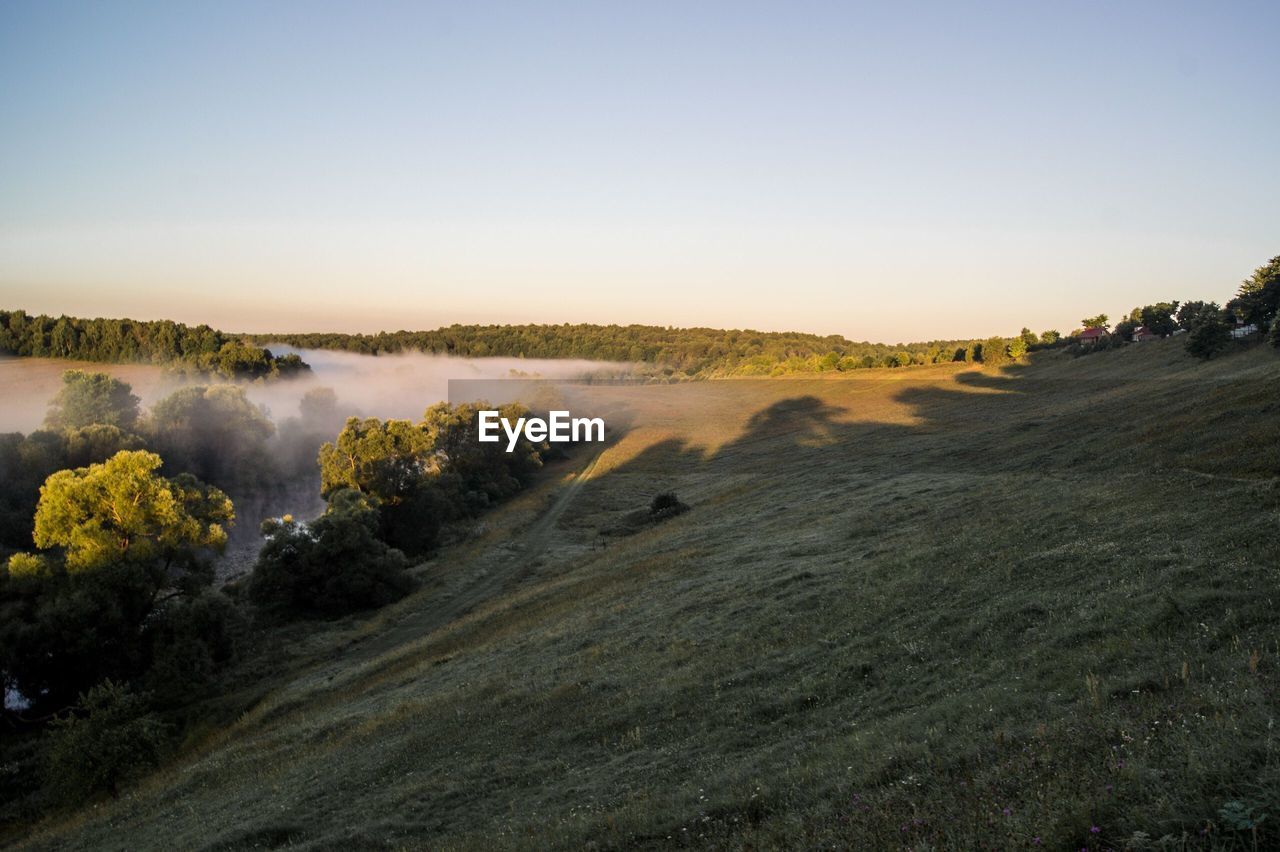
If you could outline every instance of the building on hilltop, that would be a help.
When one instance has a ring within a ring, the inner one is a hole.
[[[1107,332],[1103,328],[1097,327],[1090,327],[1079,332],[1077,336],[1080,343],[1085,344],[1092,344],[1108,336]]]
[[[1231,330],[1231,334],[1234,339],[1239,339],[1248,336],[1257,332],[1259,327],[1255,324],[1249,324],[1237,323],[1236,327]]]
[[[1140,326],[1132,333],[1132,342],[1139,343],[1152,340],[1161,339],[1161,335],[1154,332],[1145,326]]]

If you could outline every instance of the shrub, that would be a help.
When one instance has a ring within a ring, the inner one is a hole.
[[[167,727],[157,717],[147,712],[145,701],[117,683],[107,680],[81,695],[79,710],[54,720],[47,735],[44,762],[44,771],[47,788],[58,801],[68,804],[78,803],[91,794],[105,790],[116,796],[121,784],[157,765],[167,734]]]
[[[1203,319],[1187,336],[1187,340],[1185,345],[1187,352],[1202,359],[1207,360],[1222,352],[1231,343],[1231,334],[1229,328],[1221,318],[1214,316],[1210,316]]]
[[[192,597],[177,598],[168,602],[154,618],[147,631],[152,656],[144,681],[158,706],[180,706],[207,687],[215,674],[238,655],[248,624],[241,611],[224,595],[214,591],[207,590]]]
[[[664,520],[687,512],[690,507],[679,500],[675,492],[664,492],[655,496],[650,503],[649,512],[651,518],[655,520]]]
[[[386,545],[378,536],[378,513],[367,497],[348,489],[331,494],[329,510],[314,522],[302,523],[289,519],[269,520],[262,525],[266,540],[246,588],[249,598],[263,607],[296,614],[338,615],[381,606],[403,597],[414,585],[406,573],[407,562],[403,553]]]

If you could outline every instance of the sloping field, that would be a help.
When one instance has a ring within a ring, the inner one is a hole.
[[[1280,843],[1280,816],[1249,827],[1280,802],[1276,733],[1280,586],[1280,355],[1259,347],[1201,365],[1172,340],[1073,360],[1060,356],[996,373],[949,367],[864,372],[826,381],[729,381],[597,392],[627,409],[630,430],[599,454],[587,446],[530,492],[487,516],[473,538],[420,567],[423,591],[373,618],[299,627],[227,702],[249,708],[226,728],[192,742],[170,767],[119,798],[42,828],[28,848],[124,849],[673,847],[1121,848],[1127,843],[1250,848]],[[660,491],[674,489],[693,510],[667,522],[630,531],[622,521]]]

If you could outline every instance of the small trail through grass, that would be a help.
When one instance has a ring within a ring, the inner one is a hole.
[[[487,551],[448,569],[470,571],[469,582],[456,590],[446,604],[439,606],[422,606],[420,601],[397,621],[385,623],[367,638],[353,641],[355,653],[344,658],[346,663],[368,661],[400,648],[407,643],[421,638],[471,612],[478,606],[497,597],[512,583],[518,581],[528,567],[548,546],[557,523],[592,475],[606,448],[596,453],[563,489],[547,509],[523,532],[515,536],[516,548],[489,547]],[[500,558],[489,558],[496,550]]]

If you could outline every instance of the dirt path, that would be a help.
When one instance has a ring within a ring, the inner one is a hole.
[[[527,529],[521,538],[518,554],[521,558],[531,561],[536,558],[545,550],[554,529],[560,518],[592,475],[605,451],[601,450],[595,454],[585,468],[577,474],[552,505],[538,520]]]
[[[355,653],[345,655],[344,667],[354,660],[371,660],[414,640],[425,636],[499,595],[511,583],[516,581],[549,544],[558,521],[590,478],[604,452],[600,449],[560,493],[549,508],[525,530],[513,537],[508,546],[490,545],[489,552],[477,555],[464,570],[473,570],[469,583],[451,590],[451,597],[445,605],[413,609],[393,621],[394,616],[372,627],[369,636],[353,641]]]

